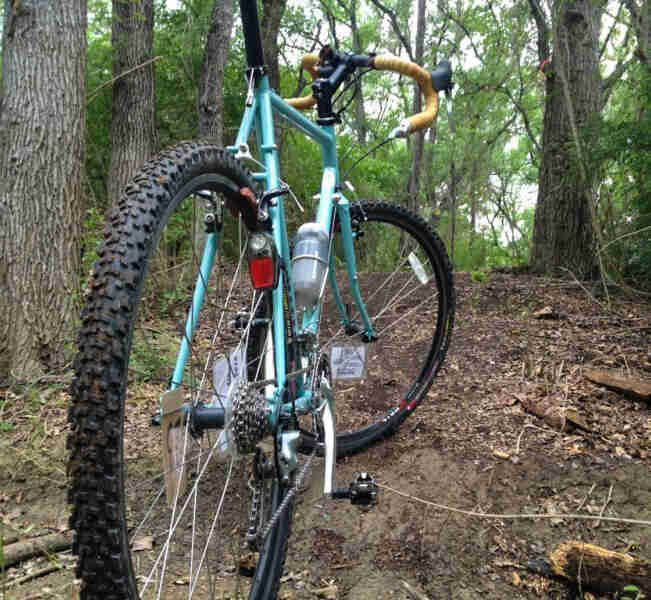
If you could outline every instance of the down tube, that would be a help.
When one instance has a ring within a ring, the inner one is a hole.
[[[202,306],[205,294],[207,282],[209,281],[213,263],[219,241],[219,233],[209,233],[206,237],[206,243],[204,249],[200,270],[195,286],[192,303],[188,313],[184,335],[181,344],[170,386],[170,390],[174,390],[181,385],[186,362],[190,351],[190,346]]]

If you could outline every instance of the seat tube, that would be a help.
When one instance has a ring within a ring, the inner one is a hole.
[[[240,7],[247,59],[248,68],[260,68],[264,66],[264,59],[261,35],[260,30],[256,0],[240,0]]]
[[[265,190],[274,190],[279,188],[281,184],[279,173],[278,152],[275,142],[275,135],[268,77],[265,75],[259,78],[256,90],[256,97],[259,108],[258,123],[256,128],[261,156],[266,169]],[[281,269],[277,286],[272,292],[275,371],[278,389],[283,389],[286,383],[286,375],[287,369],[286,354],[283,292],[284,288],[284,273]],[[282,261],[287,265],[289,248],[286,233],[286,226],[283,202],[283,195],[275,197],[273,203],[269,208],[269,214],[273,224],[273,236]]]

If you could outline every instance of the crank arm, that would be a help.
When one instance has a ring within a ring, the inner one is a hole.
[[[336,422],[334,400],[334,395],[331,387],[326,377],[322,377],[320,388],[322,392],[323,402],[321,410],[321,418],[323,429],[324,455],[325,460],[324,469],[324,495],[331,496],[336,489],[336,460],[337,454],[336,431]]]

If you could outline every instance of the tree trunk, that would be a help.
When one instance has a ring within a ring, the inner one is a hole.
[[[354,125],[357,135],[359,143],[363,146],[366,142],[367,136],[367,129],[365,117],[364,99],[362,90],[361,79],[357,79],[354,85],[355,90],[354,117]],[[353,49],[354,53],[359,54],[363,52],[361,38],[357,22],[357,1],[350,2],[349,12],[350,18]]]
[[[215,0],[202,63],[200,76],[197,109],[199,121],[199,133],[201,137],[213,137],[219,145],[223,145],[223,90],[224,68],[227,60],[228,50],[233,22],[233,2],[229,0]]]
[[[287,0],[262,0],[262,19],[261,26],[262,34],[263,52],[269,76],[270,86],[274,89],[279,92],[279,82],[280,78],[279,71],[279,56],[278,37],[281,20],[285,10]]]
[[[152,156],[155,148],[154,65],[151,61],[153,50],[153,0],[113,0],[112,41],[114,54],[113,73],[117,79],[113,85],[113,96],[111,134],[112,148],[108,182],[109,205],[114,205],[128,181],[139,167]]]
[[[418,198],[420,190],[420,184],[424,153],[425,131],[419,131],[412,135],[411,151],[412,153],[411,167],[407,187],[408,201],[410,208],[418,212],[419,208]],[[417,15],[415,49],[415,62],[422,66],[424,57],[424,45],[426,10],[426,4],[425,0],[417,0]],[[414,94],[412,112],[415,114],[422,111],[422,100],[420,88],[417,84],[414,84]]]
[[[637,46],[635,54],[641,63],[646,66],[647,71],[651,72],[651,3],[644,0],[638,3],[637,0],[623,0],[628,9],[631,17],[632,25],[636,34]]]
[[[70,340],[78,288],[80,226],[83,202],[82,176],[85,157],[85,135],[86,1],[68,0],[54,3],[37,0],[22,0],[6,4],[3,46],[2,89],[0,93],[0,290],[0,380],[8,379],[10,374],[19,379],[32,378],[66,360],[63,342]]]
[[[426,205],[429,211],[429,221],[432,226],[438,228],[440,221],[440,215],[438,201],[436,191],[436,182],[434,175],[435,141],[436,142],[437,127],[435,122],[429,130],[429,140],[424,152]]]
[[[595,236],[593,224],[593,197],[596,169],[590,165],[584,153],[581,136],[583,127],[599,113],[601,88],[598,58],[598,44],[601,7],[586,0],[577,0],[573,5],[563,0],[554,0],[554,46],[550,71],[547,71],[542,153],[539,180],[538,199],[535,214],[531,266],[538,272],[550,273],[561,266],[569,269],[579,278],[589,277],[595,269]]]
[[[449,230],[449,244],[448,248],[450,260],[454,266],[455,239],[456,233],[456,213],[457,201],[456,192],[457,178],[455,162],[452,159],[450,167],[449,203],[449,222],[448,226]]]

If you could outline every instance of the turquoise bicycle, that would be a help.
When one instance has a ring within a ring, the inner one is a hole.
[[[400,205],[349,200],[338,167],[333,96],[344,83],[374,68],[395,71],[416,79],[426,99],[426,110],[402,122],[391,134],[394,139],[429,126],[437,115],[437,93],[451,87],[449,62],[430,72],[396,57],[346,54],[324,47],[319,55],[304,56],[302,65],[313,77],[311,96],[283,101],[269,86],[265,70],[255,0],[240,0],[248,65],[246,106],[235,144],[222,149],[207,141],[183,143],[160,154],[135,174],[109,219],[83,310],[70,413],[70,498],[82,599],[93,600],[164,598],[276,598],[285,558],[295,497],[313,463],[323,461],[323,493],[330,498],[348,498],[355,504],[372,504],[377,498],[374,478],[363,472],[345,489],[336,486],[336,458],[360,450],[392,434],[424,399],[447,353],[454,319],[455,296],[451,266],[441,240],[423,219]],[[290,240],[284,206],[293,193],[281,177],[273,120],[275,113],[321,145],[323,175],[314,221],[303,224]],[[316,106],[316,123],[298,112]]]

